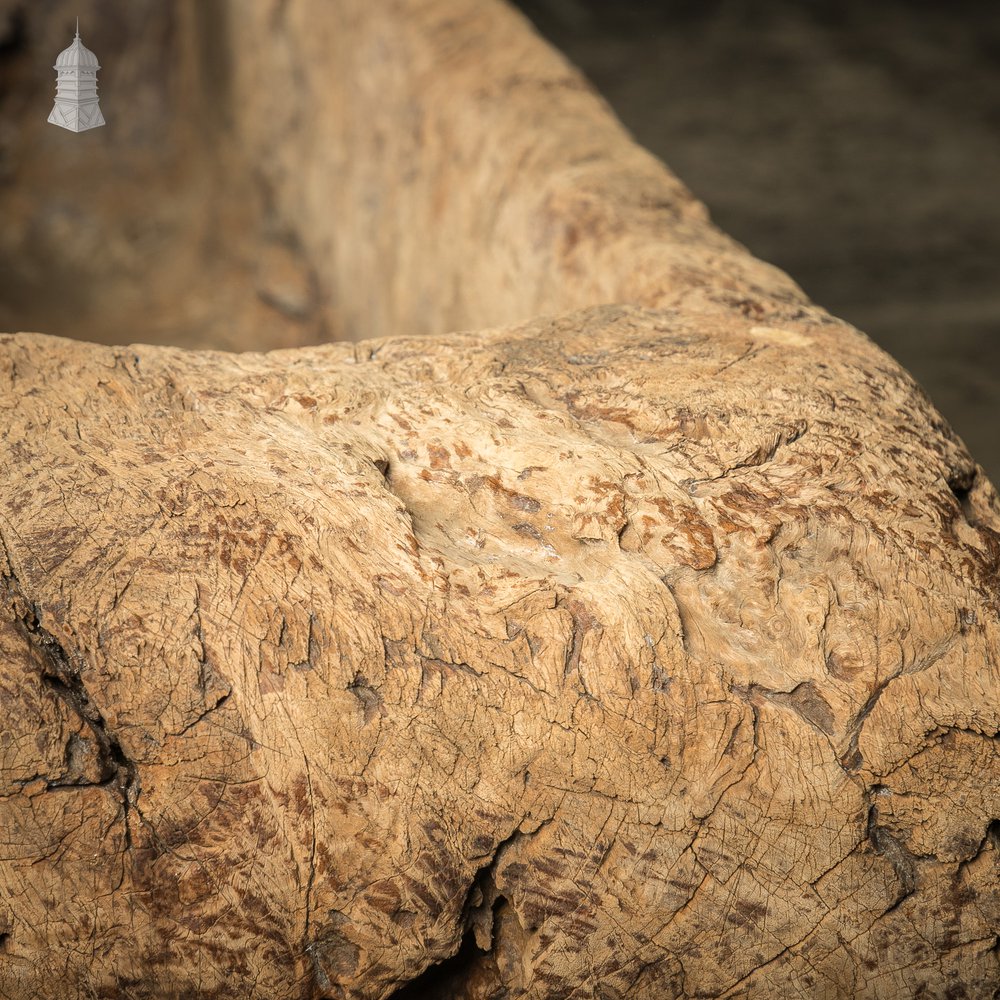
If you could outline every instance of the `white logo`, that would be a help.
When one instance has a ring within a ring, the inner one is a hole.
[[[97,91],[97,72],[100,68],[97,56],[83,45],[79,32],[79,19],[77,18],[76,36],[72,44],[58,55],[54,68],[57,73],[57,92],[53,108],[48,118],[48,122],[73,131],[79,132],[104,125],[105,121],[100,109]]]

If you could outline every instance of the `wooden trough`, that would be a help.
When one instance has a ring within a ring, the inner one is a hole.
[[[512,10],[493,0],[124,3],[116,24],[83,35],[102,58],[101,103],[108,126],[78,135],[48,127],[31,101],[37,53],[57,51],[77,6],[0,4],[22,12],[3,113],[22,137],[1,193],[4,327],[45,331],[0,336],[0,594],[0,998],[68,998],[511,998],[992,997],[1000,987],[1000,621],[1000,505],[993,488],[912,379],[864,336],[809,302],[793,282],[712,228],[705,211],[663,165],[633,143],[588,84]]]

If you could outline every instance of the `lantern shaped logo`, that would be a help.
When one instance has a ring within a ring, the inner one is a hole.
[[[99,106],[97,91],[97,71],[101,68],[96,55],[84,46],[79,36],[79,22],[77,18],[76,36],[72,44],[58,55],[54,68],[57,72],[57,92],[54,105],[47,122],[78,132],[105,125],[105,121]]]

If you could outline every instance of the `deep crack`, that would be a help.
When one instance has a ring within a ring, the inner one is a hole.
[[[896,909],[915,892],[917,885],[917,877],[915,859],[898,839],[878,824],[878,807],[872,803],[869,807],[867,832],[869,840],[876,853],[884,857],[891,865],[900,884],[899,892],[895,900],[887,907],[882,916]]]
[[[507,849],[523,837],[534,836],[515,828],[511,834],[497,844],[486,861],[477,871],[466,893],[462,908],[460,922],[463,932],[459,946],[455,953],[429,966],[417,977],[399,987],[391,996],[391,1000],[447,1000],[466,995],[473,986],[493,990],[482,996],[505,995],[496,958],[497,928],[499,912],[510,905],[505,896],[498,891],[494,878],[496,866]]]
[[[130,809],[136,806],[140,792],[137,766],[125,752],[116,734],[109,729],[102,714],[88,694],[82,680],[79,658],[69,654],[55,636],[41,625],[39,606],[25,600],[15,577],[4,575],[3,582],[20,627],[30,642],[42,655],[48,667],[40,676],[41,683],[59,697],[89,729],[97,746],[99,780],[95,782],[48,780],[47,788],[95,785],[117,788],[121,800],[126,851],[131,847]]]

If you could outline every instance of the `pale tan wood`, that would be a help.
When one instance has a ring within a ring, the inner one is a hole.
[[[392,336],[260,354],[145,346],[105,347],[28,333],[0,337],[2,648],[0,663],[0,995],[7,997],[391,997],[460,997],[991,997],[1000,985],[997,819],[1000,815],[1000,500],[913,380],[866,338],[809,303],[788,279],[719,235],[675,178],[627,139],[596,96],[506,7],[469,0],[330,5],[305,1],[232,6],[225,30],[237,94],[259,73],[287,92],[257,91],[265,107],[230,106],[235,151],[261,173],[348,331]]]

